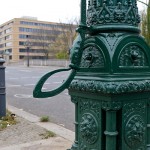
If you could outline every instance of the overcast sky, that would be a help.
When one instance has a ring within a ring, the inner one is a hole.
[[[72,18],[79,18],[80,12],[80,0],[1,0],[0,7],[1,5],[0,12],[0,24],[4,23],[9,20],[15,18],[19,18],[23,16],[28,16],[37,17],[39,21],[40,20],[42,21],[61,22],[59,21],[63,22]],[[141,9],[145,6],[141,4],[137,6],[141,7],[139,8]],[[146,0],[143,0],[143,2],[146,2]]]

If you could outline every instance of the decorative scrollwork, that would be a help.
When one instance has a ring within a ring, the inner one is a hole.
[[[130,1],[122,0],[122,2],[119,2],[110,0],[108,1],[104,1],[92,3],[89,1],[88,5],[87,18],[87,24],[90,25],[95,25],[112,24],[118,23],[122,24],[126,24],[136,26],[140,23],[140,17],[138,13],[138,10],[136,1]]]
[[[117,94],[124,93],[137,92],[150,91],[150,80],[134,81],[130,81],[110,82],[94,81],[96,80],[91,81],[87,80],[73,80],[69,88],[71,90],[83,91],[88,92],[100,93],[109,94]]]
[[[125,140],[128,146],[132,149],[138,148],[142,146],[141,145],[143,142],[145,134],[145,129],[144,122],[141,116],[137,115],[135,115],[130,118],[129,119],[125,127]]]
[[[121,102],[115,101],[117,102],[113,101],[103,101],[102,104],[102,108],[105,110],[119,110],[121,108],[122,104]]]
[[[82,150],[87,150],[87,146],[85,145],[83,144],[85,143],[81,143],[80,148]]]
[[[89,144],[94,144],[98,138],[98,124],[96,120],[93,115],[89,113],[85,113],[85,115],[84,113],[81,119],[80,128],[81,135],[84,140],[85,138],[85,141]]]
[[[143,51],[139,46],[135,45],[130,45],[128,46],[124,49],[122,51],[120,55],[119,62],[119,66],[122,67],[131,67],[135,68],[135,66],[139,67],[143,67],[148,66],[148,61],[146,56]]]
[[[80,109],[81,113],[84,113],[85,111],[89,111],[89,110],[95,113],[95,116],[96,114],[99,119],[100,117],[100,111],[101,113],[100,108],[100,103],[98,102],[93,101],[95,100],[84,98],[78,98],[80,101]]]
[[[83,68],[99,68],[104,67],[104,58],[102,54],[102,51],[101,53],[99,49],[94,46],[90,46],[86,48],[85,48],[82,55],[80,67]]]

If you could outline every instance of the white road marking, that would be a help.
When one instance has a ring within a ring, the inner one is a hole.
[[[59,84],[63,82],[61,82],[53,82],[53,84]]]
[[[20,94],[15,94],[14,96],[18,98],[33,98],[33,96],[32,95]]]
[[[17,78],[7,78],[11,80],[12,79],[19,79]]]
[[[20,77],[23,79],[27,79],[32,77]]]
[[[20,77],[16,78],[8,78],[9,80],[14,79],[23,79],[36,78],[41,78],[39,77]]]
[[[48,85],[53,83],[44,83],[44,85]]]
[[[24,84],[24,86],[34,86],[36,84]]]
[[[33,76],[35,77],[30,77],[33,78],[40,78],[40,76]]]
[[[32,72],[29,70],[20,70],[18,71],[27,72]]]
[[[66,95],[70,95],[68,93],[64,93]]]
[[[6,85],[6,87],[21,87],[21,85]]]

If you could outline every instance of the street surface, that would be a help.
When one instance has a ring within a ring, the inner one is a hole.
[[[32,94],[35,85],[42,75],[43,75],[48,72],[59,68],[57,67],[29,67],[29,68],[22,66],[6,66],[6,98],[7,104],[11,105],[40,117],[45,116],[49,116],[51,122],[56,123],[64,127],[73,131],[74,131],[74,104],[71,102],[70,97],[67,90],[66,90],[58,95],[53,97],[41,99],[39,98],[33,98]],[[49,80],[48,80],[44,86],[43,91],[50,90],[51,90],[57,87],[62,83],[64,79],[66,79],[69,73],[70,72],[64,72],[53,75]]]

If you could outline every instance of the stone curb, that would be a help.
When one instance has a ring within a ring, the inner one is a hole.
[[[7,105],[7,109],[18,116],[19,116],[37,125],[53,132],[57,135],[64,138],[69,141],[72,142],[74,141],[75,134],[74,132],[63,127],[53,123],[49,122],[45,122],[43,123],[39,121],[41,119],[38,116],[31,114],[21,109],[19,109],[13,106],[9,105]]]
[[[71,142],[63,138],[59,137],[54,137],[56,138],[51,138],[49,139],[36,141],[32,142],[26,143],[15,145],[8,146],[4,147],[1,147],[0,150],[38,150],[36,149],[41,150],[63,150],[71,146]]]

